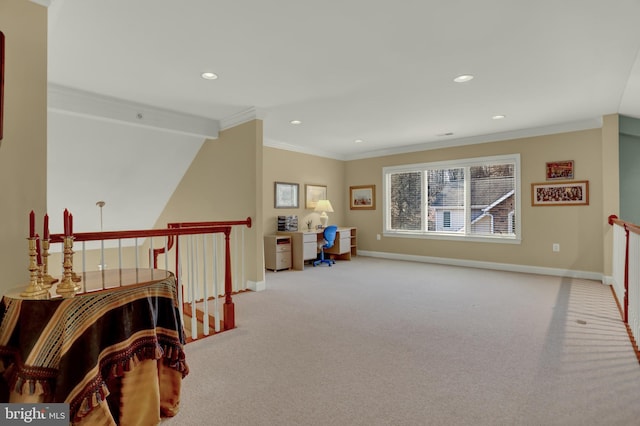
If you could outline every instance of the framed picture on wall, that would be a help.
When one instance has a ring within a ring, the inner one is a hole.
[[[318,201],[327,199],[327,185],[321,185],[305,184],[305,209],[315,209]]]
[[[373,210],[376,208],[375,203],[375,185],[363,185],[359,186],[350,186],[350,210]]]
[[[299,185],[295,183],[275,182],[274,187],[274,208],[299,208]]]
[[[546,180],[565,180],[574,178],[574,163],[571,159],[566,161],[546,162]]]
[[[542,183],[531,183],[531,192],[532,206],[556,206],[579,205],[589,205],[589,181],[566,181],[568,182]]]

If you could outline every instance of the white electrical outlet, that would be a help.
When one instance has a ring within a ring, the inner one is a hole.
[[[379,234],[376,235],[377,240],[381,240],[381,235]]]
[[[559,243],[554,243],[552,247],[553,252],[558,252],[560,251],[560,247]]]

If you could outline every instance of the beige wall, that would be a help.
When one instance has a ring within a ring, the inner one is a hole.
[[[0,269],[4,275],[0,285],[0,291],[28,283],[29,276],[26,238],[28,234],[28,214],[33,209],[36,213],[37,232],[42,233],[42,218],[46,209],[46,187],[47,63],[47,9],[25,0],[1,0],[0,5],[0,30],[5,34],[4,136],[0,144],[0,237]]]
[[[253,222],[252,228],[245,230],[246,266],[246,279],[255,282],[264,281],[262,231],[262,124],[262,120],[255,120],[220,132],[219,139],[206,141],[182,179],[156,223],[155,227],[165,227],[170,222],[242,220],[251,217]]]
[[[304,183],[327,184],[329,198],[336,211],[329,216],[332,223],[358,227],[358,250],[509,264],[565,270],[607,273],[604,266],[610,256],[605,236],[608,231],[605,218],[617,209],[617,196],[605,193],[603,185],[617,189],[617,164],[613,149],[617,147],[615,120],[617,116],[606,116],[602,129],[597,129],[489,143],[401,154],[346,162],[267,147],[264,148],[264,234],[275,233],[277,215],[298,215],[300,228],[310,216],[318,223],[317,214],[304,208]],[[428,239],[386,237],[376,240],[376,234],[382,234],[382,168],[386,166],[518,153],[521,157],[522,204],[522,244],[489,243]],[[531,207],[531,183],[545,181],[545,162],[569,159],[575,160],[575,180],[589,180],[590,188],[590,202],[588,206],[563,206]],[[300,209],[274,209],[274,181],[298,183],[300,187]],[[349,186],[376,184],[377,210],[349,210]],[[552,243],[560,243],[560,253],[552,252]],[[603,180],[603,166],[607,169],[609,180]],[[609,154],[602,160],[605,148]]]
[[[360,250],[503,263],[584,271],[603,272],[603,222],[602,151],[602,129],[590,130],[530,138],[418,152],[368,159],[349,161],[346,166],[345,188],[351,185],[376,184],[377,209],[373,211],[345,211],[345,221],[358,228],[358,242]],[[427,239],[388,237],[376,241],[376,234],[382,234],[382,168],[386,166],[507,154],[521,154],[522,204],[522,241],[520,245]],[[545,162],[560,160],[575,160],[575,180],[590,180],[590,204],[586,206],[563,206],[531,207],[530,183],[545,181]],[[561,248],[559,253],[552,252],[552,243],[559,243]]]
[[[305,209],[305,184],[320,185],[327,185],[327,196],[333,207],[335,213],[329,213],[329,224],[348,226],[353,225],[345,222],[344,210],[348,207],[346,198],[344,181],[345,165],[343,161],[293,152],[264,146],[264,172],[263,188],[264,230],[265,236],[277,232],[277,215],[298,215],[299,229],[306,227],[306,220],[312,220],[314,227],[320,223],[319,214],[310,209]],[[299,209],[275,209],[274,204],[274,182],[299,183]]]

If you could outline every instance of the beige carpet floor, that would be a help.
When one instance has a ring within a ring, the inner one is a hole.
[[[609,287],[593,281],[358,257],[351,261],[297,271],[267,272],[267,290],[235,296],[237,329],[186,345],[186,354],[191,373],[184,379],[180,414],[164,421],[162,425],[609,425],[640,425],[640,368]]]

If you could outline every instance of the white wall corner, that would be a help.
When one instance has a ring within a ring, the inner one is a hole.
[[[252,291],[261,291],[266,290],[266,283],[263,279],[263,281],[259,281],[257,282],[248,280],[247,284],[247,288]]]

